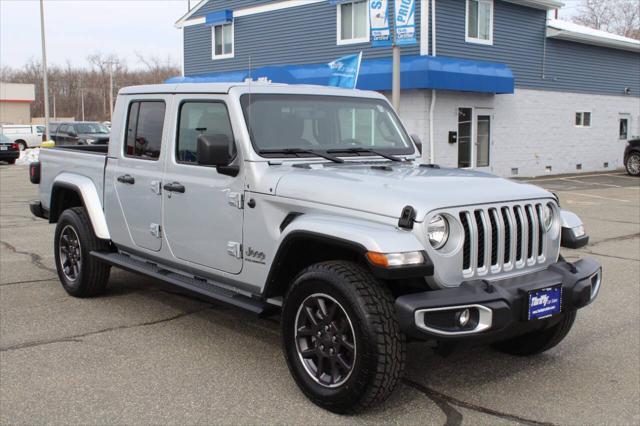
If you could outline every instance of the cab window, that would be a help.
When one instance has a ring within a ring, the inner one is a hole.
[[[231,141],[233,141],[233,135],[228,111],[224,103],[215,101],[188,101],[181,104],[178,118],[179,122],[176,149],[176,161],[180,163],[194,164],[198,164],[197,151],[197,141],[199,136],[203,134],[212,135],[221,134],[226,136]]]
[[[127,121],[127,131],[125,139],[125,156],[149,160],[157,160],[160,156],[164,122],[165,116],[165,101],[138,101],[132,102],[129,106]]]

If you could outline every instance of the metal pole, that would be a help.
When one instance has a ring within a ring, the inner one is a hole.
[[[110,117],[110,122],[112,122],[113,108],[113,61],[109,61],[109,65],[110,85],[109,97]]]
[[[392,56],[393,60],[392,71],[392,104],[395,110],[399,112],[400,104],[400,47],[394,42],[392,49]]]
[[[192,1],[188,0],[188,11],[192,10],[191,9],[191,2]]]
[[[82,121],[85,121],[85,114],[84,97],[84,90],[85,89],[81,88],[81,111]]]
[[[41,35],[42,53],[43,80],[44,102],[45,140],[49,140],[50,136],[49,131],[49,110],[48,87],[47,62],[46,57],[45,27],[44,18],[44,0],[40,0]]]

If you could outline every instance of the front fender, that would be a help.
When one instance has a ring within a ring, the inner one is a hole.
[[[327,236],[329,238],[343,241],[360,246],[363,251],[370,251],[382,253],[393,253],[417,251],[423,251],[424,247],[412,232],[399,229],[395,226],[380,224],[368,221],[351,218],[337,217],[322,215],[305,214],[299,216],[285,228],[278,242],[279,247],[292,234],[298,232],[304,232]]]
[[[66,188],[71,189],[78,193],[86,210],[96,236],[101,239],[110,239],[110,235],[108,229],[106,219],[98,192],[92,180],[87,177],[65,172],[56,176],[53,182],[51,191],[52,197],[50,204],[52,211],[55,205],[54,196],[57,188]]]

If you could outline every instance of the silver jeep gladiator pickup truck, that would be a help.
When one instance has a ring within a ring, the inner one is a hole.
[[[109,146],[65,146],[41,151],[39,162],[30,166],[31,181],[39,184],[39,200],[31,202],[31,213],[57,224],[54,243],[57,271],[64,289],[74,297],[96,296],[105,290],[111,265],[147,275],[209,299],[223,301],[263,316],[281,312],[283,352],[292,376],[305,395],[317,405],[338,413],[359,411],[385,400],[402,377],[407,339],[424,340],[449,350],[453,344],[490,344],[508,354],[533,355],[555,347],[568,333],[579,309],[594,301],[601,285],[601,265],[588,258],[570,264],[560,256],[560,247],[583,247],[588,240],[579,217],[561,209],[557,197],[541,188],[472,171],[421,163],[419,138],[409,136],[385,97],[379,93],[319,87],[247,82],[237,83],[159,85],[123,88],[118,96]]]

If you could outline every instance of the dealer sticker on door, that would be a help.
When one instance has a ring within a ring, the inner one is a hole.
[[[540,319],[549,317],[553,315],[561,312],[562,294],[562,289],[561,285],[529,291],[528,310],[528,320]]]

